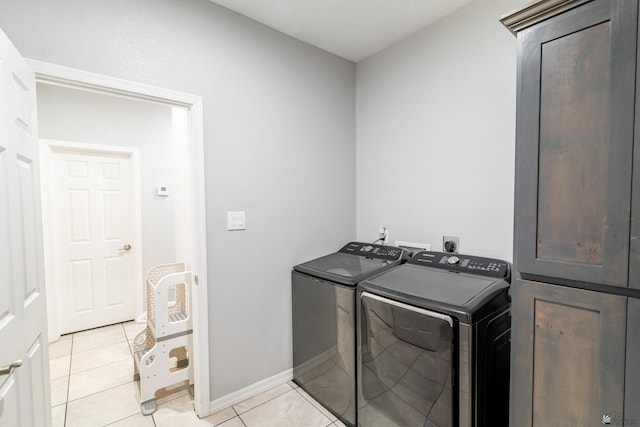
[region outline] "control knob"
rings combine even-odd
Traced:
[[[459,263],[460,259],[456,256],[452,256],[447,259],[447,263],[450,265],[455,265]]]
[[[455,241],[449,240],[444,242],[444,248],[445,252],[456,252],[457,248]]]

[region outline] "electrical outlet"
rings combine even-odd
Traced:
[[[381,240],[383,244],[387,244],[389,239],[389,231],[386,226],[382,225],[380,225],[378,234],[379,236],[379,240]]]
[[[458,253],[459,251],[459,237],[457,236],[449,236],[445,235],[444,237],[443,235],[443,242],[442,249],[443,247],[443,252]]]

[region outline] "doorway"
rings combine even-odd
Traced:
[[[188,140],[188,131],[179,120],[174,127],[174,117],[186,116],[186,110],[163,104],[82,89],[42,83],[37,83],[39,127],[42,165],[43,206],[45,217],[45,252],[56,256],[46,257],[49,288],[49,330],[52,341],[62,334],[132,319],[144,312],[144,276],[156,265],[184,262],[190,270],[192,254],[184,250],[185,245],[176,246],[176,236],[189,236],[190,224],[175,213],[178,208],[183,209],[189,219],[192,207],[180,199],[191,192],[189,180],[178,180],[178,176],[189,170],[187,157],[176,155],[186,148],[183,141]],[[95,248],[91,252],[99,252],[116,267],[121,261],[129,261],[133,271],[125,276],[133,311],[128,318],[97,323],[95,306],[107,299],[109,289],[99,284],[106,281],[103,265],[97,255],[84,250],[105,239],[103,249]],[[107,155],[114,159],[105,164],[112,176],[115,169],[126,175],[125,164],[115,164],[118,157],[129,157],[129,195],[114,192],[117,181],[90,167],[91,163],[77,157],[88,153]],[[121,203],[119,211],[126,211],[128,215],[106,216],[101,212],[114,203]],[[76,329],[69,329],[65,320],[70,317],[82,318]],[[66,207],[72,204],[84,204],[85,208],[76,207],[77,221]],[[79,259],[67,260],[62,254],[71,251],[79,252]],[[72,163],[56,165],[61,156],[74,156]],[[74,230],[74,236],[68,236],[60,230],[63,223]],[[120,219],[114,223],[104,222],[108,218]],[[73,268],[61,264],[74,261]],[[165,189],[159,195],[158,188]]]
[[[193,358],[194,374],[196,379],[194,403],[197,414],[202,417],[210,414],[209,401],[208,324],[207,319],[206,262],[204,196],[203,132],[202,127],[202,101],[200,97],[149,86],[36,61],[29,60],[29,64],[36,73],[38,84],[50,87],[62,88],[114,98],[119,98],[156,105],[161,105],[170,109],[174,125],[170,132],[172,136],[181,135],[180,140],[174,147],[174,162],[184,162],[173,169],[183,171],[175,181],[189,190],[175,193],[175,203],[181,203],[180,222],[173,219],[170,223],[164,222],[164,230],[173,229],[175,237],[172,246],[175,256],[185,257],[194,276],[193,300],[194,338]],[[137,312],[140,312],[143,305],[141,294],[136,299]],[[164,195],[157,191],[153,197],[158,203]],[[56,309],[51,305],[52,301],[48,301],[49,311]],[[156,187],[167,187],[159,181]],[[54,324],[54,334],[59,332]],[[166,170],[173,170],[169,164]],[[144,260],[139,263],[144,266]]]

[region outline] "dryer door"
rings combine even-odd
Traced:
[[[452,378],[453,369],[452,354],[454,339],[453,321],[451,317],[384,298],[364,291],[361,295],[360,338],[360,363],[358,424],[362,426],[419,427],[434,425],[445,427],[455,426]]]

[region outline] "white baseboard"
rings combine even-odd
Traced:
[[[293,379],[293,369],[289,369],[285,371],[255,383],[237,391],[210,402],[210,413],[212,414],[220,410],[236,404],[247,399],[263,392],[271,388]]]

